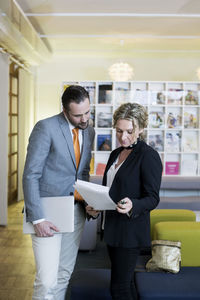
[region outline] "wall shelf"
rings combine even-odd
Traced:
[[[91,105],[91,123],[94,127],[96,132],[91,164],[91,175],[100,175],[102,174],[109,156],[110,151],[116,148],[118,144],[116,140],[115,131],[112,127],[112,115],[116,108],[123,103],[130,102],[136,102],[145,106],[149,115],[149,122],[148,127],[144,129],[144,134],[146,142],[159,152],[163,165],[163,175],[169,176],[200,176],[200,93],[200,82],[184,82],[138,81],[123,82],[101,81],[74,81],[72,82],[63,82],[62,90],[72,84],[79,84],[85,87],[88,91],[90,95]]]

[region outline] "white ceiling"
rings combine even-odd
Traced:
[[[55,55],[60,55],[72,52],[107,53],[114,52],[118,53],[122,51],[126,53],[141,52],[196,52],[200,53],[200,0],[103,0],[99,1],[95,0],[75,0],[71,1],[65,0],[16,0],[36,30],[44,41]]]

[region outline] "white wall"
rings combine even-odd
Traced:
[[[95,54],[80,54],[75,55],[71,54],[64,56],[56,57],[50,62],[42,65],[37,68],[37,80],[36,115],[36,120],[38,120],[55,114],[60,111],[60,105],[61,85],[63,81],[80,80],[110,80],[108,73],[108,67],[115,62],[121,60],[122,56],[115,55],[105,56],[95,56]],[[123,60],[127,62],[133,66],[135,75],[134,80],[143,81],[143,80],[162,81],[197,81],[196,70],[200,65],[200,55],[197,53],[183,53],[140,53],[128,54]]]
[[[22,178],[27,147],[28,141],[29,136],[34,124],[34,80],[33,75],[29,73],[23,69],[19,69],[19,129],[18,150],[19,154],[18,163],[18,201],[24,199],[23,195],[22,184]]]
[[[8,179],[7,181],[8,175],[8,108],[9,100],[8,96],[9,86],[9,58],[7,54],[0,53],[0,73],[4,75],[1,76],[0,85],[0,100],[1,104],[0,111],[0,163],[0,225],[7,225],[7,191]]]

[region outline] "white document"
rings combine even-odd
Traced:
[[[92,207],[96,210],[114,210],[116,209],[116,205],[110,197],[109,194],[109,187],[96,184],[80,180],[76,180],[74,187],[80,194],[88,204],[88,205]]]
[[[68,232],[73,232],[74,230],[74,197],[72,196],[62,196],[60,197],[42,197],[41,199],[44,212],[46,220],[51,222],[55,225],[57,226],[60,231],[57,233]],[[35,232],[32,223],[28,222],[26,222],[26,215],[25,210],[24,208],[23,225],[23,233],[28,234],[34,234]],[[56,233],[58,232],[53,232]]]

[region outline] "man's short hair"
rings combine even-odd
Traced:
[[[70,85],[70,86],[66,88],[62,96],[62,103],[63,107],[67,110],[69,110],[69,104],[72,102],[74,102],[78,104],[83,101],[85,101],[85,99],[89,99],[89,94],[86,90],[86,89],[81,86],[77,85]]]

